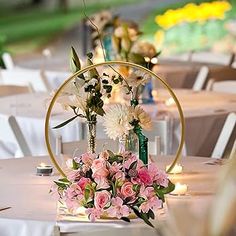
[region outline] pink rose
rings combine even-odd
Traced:
[[[85,188],[87,184],[91,183],[91,180],[88,178],[82,177],[78,182],[78,184],[83,191],[84,191]]]
[[[103,209],[109,202],[111,198],[111,194],[107,191],[106,190],[102,190],[102,191],[95,192],[95,196],[94,201],[95,208],[99,209]]]
[[[95,159],[92,164],[91,168],[93,173],[93,176],[94,178],[99,177],[104,177],[108,176],[109,172],[106,167],[106,161],[104,159],[98,158],[100,159]]]
[[[131,197],[132,197],[136,194],[134,190],[133,189],[133,184],[130,182],[126,182],[122,185],[121,189],[121,193],[124,198]]]
[[[145,184],[146,185],[148,185],[152,183],[152,180],[148,172],[147,168],[141,168],[138,172],[138,176],[141,182]]]

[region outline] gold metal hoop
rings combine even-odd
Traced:
[[[172,97],[174,100],[177,106],[180,118],[181,128],[181,137],[179,145],[177,150],[176,155],[171,164],[167,172],[170,172],[173,168],[181,156],[181,153],[183,148],[184,142],[185,128],[185,124],[183,112],[180,104],[175,94],[169,85],[162,79],[153,72],[148,69],[136,64],[128,62],[118,61],[108,61],[106,62],[100,63],[88,66],[82,69],[71,76],[63,83],[55,93],[50,103],[46,114],[45,127],[45,139],[48,152],[52,162],[55,166],[62,176],[66,176],[62,169],[56,160],[52,151],[49,139],[49,122],[51,114],[52,109],[55,103],[58,96],[62,90],[71,80],[84,73],[90,70],[100,66],[105,66],[116,65],[133,67],[134,68],[139,69],[148,73],[160,81],[169,92]]]

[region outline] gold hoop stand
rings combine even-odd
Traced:
[[[179,159],[180,158],[184,143],[185,127],[185,123],[182,109],[180,104],[175,94],[169,85],[162,79],[153,72],[148,69],[136,64],[128,62],[118,61],[107,61],[109,62],[105,62],[88,66],[82,69],[71,76],[61,85],[54,95],[50,103],[46,114],[45,127],[45,139],[48,152],[52,162],[56,168],[62,176],[66,176],[62,169],[56,160],[52,151],[49,139],[49,122],[51,114],[52,109],[59,95],[62,90],[71,80],[84,73],[90,70],[100,66],[109,66],[114,65],[127,66],[142,70],[150,74],[154,77],[158,79],[166,88],[169,92],[174,100],[177,106],[180,118],[181,128],[181,137],[179,145],[177,150],[176,155],[167,171],[168,172],[170,172],[176,164]]]

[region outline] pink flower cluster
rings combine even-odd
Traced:
[[[150,212],[154,212],[159,208],[161,208],[164,200],[161,196],[160,191],[165,190],[170,182],[165,172],[158,169],[155,163],[151,163],[146,166],[134,154],[126,152],[121,154],[115,154],[109,151],[104,151],[98,155],[87,153],[68,161],[67,178],[60,179],[55,181],[60,198],[65,201],[66,205],[70,210],[75,211],[78,207],[82,207],[86,208],[86,213],[92,222],[104,215],[111,217],[121,218],[128,217],[133,210],[137,214],[150,214]]]

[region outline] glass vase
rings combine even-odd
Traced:
[[[131,129],[127,135],[123,135],[119,140],[119,153],[126,152],[124,151],[129,151],[137,155],[139,154],[139,141],[137,136],[132,129]]]
[[[97,124],[96,120],[94,121],[87,121],[87,134],[88,148],[88,152],[91,153],[95,153],[96,145],[96,122]]]

